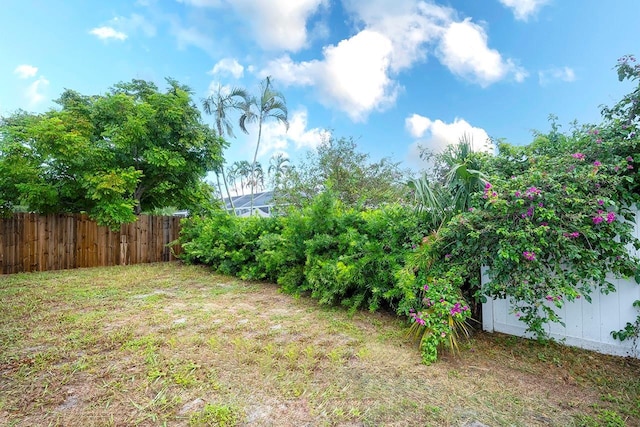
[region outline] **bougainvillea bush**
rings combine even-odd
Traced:
[[[606,293],[616,290],[609,280],[613,277],[634,277],[640,282],[639,261],[628,249],[640,247],[633,235],[634,217],[633,208],[639,199],[638,162],[640,155],[638,134],[638,98],[634,99],[624,99],[625,108],[619,106],[602,111],[609,112],[601,126],[576,126],[570,134],[562,134],[552,117],[552,130],[547,134],[538,134],[529,146],[513,146],[503,143],[498,145],[499,153],[484,165],[484,172],[489,178],[483,191],[475,195],[473,207],[453,218],[440,229],[431,249],[433,270],[445,268],[440,274],[446,277],[453,272],[461,275],[457,282],[470,286],[476,299],[509,297],[515,304],[517,315],[537,337],[546,338],[544,325],[549,322],[562,322],[553,308],[578,298],[589,299],[594,290]],[[629,68],[630,57],[624,57],[618,65],[626,70],[620,75],[624,78],[638,78],[640,67]],[[487,266],[491,280],[481,287],[478,279],[481,266]]]

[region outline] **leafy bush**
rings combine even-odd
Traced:
[[[207,219],[192,219],[184,222],[182,234],[185,261],[211,265],[217,272],[238,276],[244,279],[265,279],[276,281],[285,292],[296,294],[308,293],[322,304],[339,304],[354,310],[360,308],[376,310],[382,306],[395,308],[403,297],[403,293],[393,292],[396,285],[394,272],[402,267],[409,251],[419,243],[426,229],[417,219],[412,210],[392,204],[376,210],[363,211],[347,208],[328,191],[320,195],[304,210],[291,212],[286,216],[270,218],[236,218],[220,212]]]

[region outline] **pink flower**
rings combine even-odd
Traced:
[[[600,224],[604,219],[601,215],[603,211],[599,210],[597,215],[592,219],[593,223],[596,225]]]
[[[514,194],[515,197],[520,197],[521,195],[520,191],[516,191]]]
[[[523,254],[523,256],[526,260],[531,261],[535,260],[535,253],[533,252],[528,251],[524,251]]]
[[[579,160],[583,160],[585,159],[585,155],[582,153],[578,152],[573,154],[572,153],[572,157],[577,159]]]
[[[601,132],[597,129],[593,129],[595,130],[592,130],[592,133],[595,135],[597,135]]]
[[[423,288],[426,292],[427,290],[428,292],[429,288],[428,284],[425,284]]]
[[[607,217],[607,223],[611,223],[611,222],[615,221],[616,217],[615,213],[613,212],[608,212]]]
[[[554,299],[554,297],[550,295],[547,295],[546,298],[546,300],[551,301],[555,300]]]
[[[633,165],[629,164],[628,166],[627,164],[627,169],[630,170],[634,169]]]
[[[597,161],[594,161],[593,165],[596,167],[598,167],[602,165],[601,162],[596,160]]]
[[[597,201],[598,205],[602,206],[604,203],[604,201],[600,199]]]
[[[599,137],[596,141],[597,144],[602,144],[602,139],[600,138]]]
[[[485,189],[487,190],[491,188],[492,188],[492,186],[488,181],[485,185]]]
[[[630,156],[629,155],[626,159],[627,162],[632,162],[634,161],[632,157]]]

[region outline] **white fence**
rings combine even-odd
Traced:
[[[565,324],[552,323],[547,325],[546,329],[551,337],[566,344],[607,354],[640,358],[640,341],[635,347],[633,341],[629,339],[622,342],[613,338],[610,332],[623,329],[628,322],[633,324],[640,313],[632,304],[635,300],[640,300],[640,287],[633,278],[610,280],[616,287],[617,291],[606,295],[596,289],[591,293],[592,303],[587,302],[584,298],[565,303],[562,309],[553,308]],[[519,336],[525,336],[526,324],[518,319],[510,301],[504,299],[490,300],[484,304],[482,309],[483,321],[483,330],[490,332],[499,332]],[[636,213],[635,236],[640,238],[640,215]],[[487,271],[483,271],[482,280],[483,284],[489,281]],[[630,246],[629,251],[637,255],[634,248]]]

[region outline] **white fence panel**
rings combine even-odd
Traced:
[[[565,303],[561,309],[553,307],[565,324],[564,328],[561,324],[552,323],[545,327],[551,337],[566,344],[602,353],[623,356],[630,356],[640,358],[640,343],[634,347],[634,342],[630,340],[621,341],[613,339],[611,332],[623,329],[628,322],[634,323],[640,311],[631,305],[636,300],[640,300],[640,287],[633,278],[610,280],[616,286],[616,292],[605,295],[595,288],[591,294],[592,303],[587,302],[584,298]],[[527,327],[525,323],[519,320],[513,304],[507,299],[489,300],[483,304],[483,330],[490,332],[498,332],[525,337],[531,337],[524,333]],[[636,214],[635,235],[640,239],[640,215]],[[482,275],[483,284],[490,280],[485,269]],[[638,255],[633,247],[628,247],[629,252]]]

